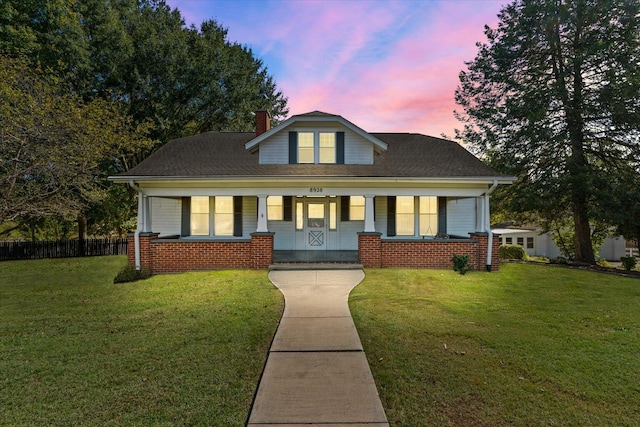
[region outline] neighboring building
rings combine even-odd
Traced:
[[[544,256],[551,259],[563,256],[561,252],[554,242],[552,236],[552,232],[543,232],[534,227],[503,227],[497,226],[492,229],[493,233],[500,235],[501,244],[517,244],[523,246],[529,256]],[[619,261],[621,256],[625,256],[626,250],[626,244],[625,239],[621,236],[616,237],[607,237],[600,248],[600,252],[595,256],[611,261]]]
[[[139,194],[138,230],[130,239],[130,263],[152,269],[153,273],[205,269],[236,268],[267,268],[275,261],[300,260],[300,254],[330,254],[332,262],[349,258],[368,267],[450,268],[452,254],[467,254],[476,268],[497,267],[499,239],[493,239],[489,225],[489,195],[498,184],[510,184],[515,179],[495,172],[455,142],[418,134],[402,133],[368,133],[340,116],[316,111],[294,116],[272,129],[268,113],[260,110],[256,115],[256,132],[213,132],[172,140],[128,172],[112,177],[112,181],[130,184]]]

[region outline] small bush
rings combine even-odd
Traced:
[[[569,264],[569,262],[567,258],[560,256],[550,260],[550,263],[553,264],[560,264],[565,265]]]
[[[473,270],[473,265],[469,265],[469,259],[468,255],[458,255],[454,254],[451,260],[453,263],[453,270],[458,272],[463,275],[468,271]]]
[[[632,257],[621,257],[620,259],[625,270],[630,271],[636,266],[636,261],[635,257],[631,256]]]
[[[142,268],[138,271],[135,266],[128,265],[121,269],[118,273],[114,279],[113,283],[125,283],[150,278],[151,274],[149,270],[145,268]]]
[[[500,245],[499,250],[499,255],[500,259],[510,259],[527,260],[527,254],[523,246],[515,244],[506,244],[504,245]]]
[[[601,267],[610,268],[611,268],[611,264],[605,259],[604,258],[600,258],[597,262],[597,265]]]

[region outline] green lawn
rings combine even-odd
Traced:
[[[506,264],[496,273],[471,272],[464,276],[447,270],[366,270],[367,278],[353,291],[349,302],[391,426],[633,426],[640,420],[640,280],[545,266]],[[0,425],[189,425],[240,426],[245,423],[271,340],[283,309],[283,297],[268,281],[266,271],[221,271],[157,276],[146,281],[114,285],[111,280],[126,261],[123,256],[0,263]]]
[[[496,273],[473,272],[463,276],[450,271],[416,270],[366,270],[367,278],[351,293],[350,304],[352,313],[368,357],[390,424],[398,426],[638,426],[640,418],[640,280],[546,266],[506,264]]]
[[[226,271],[157,276],[145,281],[114,285],[112,281],[116,273],[127,261],[124,257],[93,258],[0,263],[0,425],[127,425],[190,425],[241,426],[245,423],[274,332],[283,310],[283,296],[269,281],[265,271]]]

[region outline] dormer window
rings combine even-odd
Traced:
[[[313,132],[298,132],[298,163],[302,164],[305,163],[315,163],[315,151],[314,136],[315,136]]]
[[[289,164],[344,164],[344,132],[310,131],[289,132]]]
[[[319,163],[332,164],[336,164],[336,134],[332,132],[318,132],[319,140]]]

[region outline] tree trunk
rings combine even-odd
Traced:
[[[574,213],[573,213],[575,228],[575,261],[591,264],[596,263],[592,245],[590,224],[587,212],[587,206],[586,202],[576,202],[574,205]]]
[[[87,222],[86,217],[82,214],[80,214],[77,219],[78,225],[78,235],[79,243],[78,247],[79,251],[78,256],[85,256],[86,250],[85,239],[86,241],[86,234]]]

